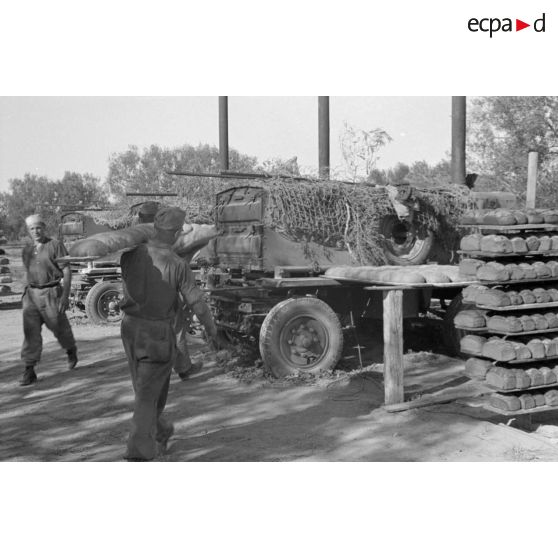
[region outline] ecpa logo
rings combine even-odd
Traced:
[[[515,28],[513,27],[513,18],[481,18],[483,19],[473,18],[469,19],[468,24],[468,30],[472,32],[488,32],[491,39],[495,32],[507,32],[520,31],[529,27],[532,27],[535,32],[545,32],[545,13],[543,13],[541,17],[535,20],[532,25],[516,18],[515,21]]]

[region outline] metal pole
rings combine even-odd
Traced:
[[[466,100],[466,96],[452,96],[452,149],[451,162],[452,182],[455,184],[465,184],[466,168]]]
[[[539,153],[535,151],[531,151],[528,155],[528,171],[527,182],[526,205],[526,209],[534,209],[536,205],[536,195],[537,177],[538,157]]]
[[[319,174],[320,178],[330,179],[330,132],[329,109],[329,96],[318,96],[318,102],[319,148]]]
[[[221,170],[229,170],[229,153],[228,130],[228,96],[219,96],[219,145],[220,167]]]

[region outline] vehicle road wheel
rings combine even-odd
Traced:
[[[384,238],[384,253],[389,263],[397,265],[418,265],[426,262],[431,252],[434,241],[434,233],[430,230],[421,234],[413,224],[405,220],[401,220],[395,215],[387,215],[380,221],[380,233]]]
[[[90,289],[85,300],[85,312],[89,319],[93,324],[112,323],[121,321],[123,314],[119,306],[120,300],[122,296],[122,287],[120,283],[110,282],[99,282]]]
[[[265,364],[275,377],[283,377],[303,371],[310,373],[334,369],[341,356],[343,348],[343,334],[338,315],[324,302],[318,298],[305,297],[288,299],[279,303],[270,310],[261,326],[259,342],[261,356]]]

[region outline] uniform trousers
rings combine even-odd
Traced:
[[[125,314],[121,326],[121,337],[127,357],[135,396],[131,431],[128,439],[126,459],[152,460],[157,454],[157,442],[166,441],[173,427],[162,415],[166,404],[172,367],[176,351],[176,338],[171,320],[149,320]]]
[[[22,298],[24,340],[21,352],[21,357],[26,366],[33,366],[40,360],[42,351],[42,339],[41,330],[44,323],[51,330],[60,344],[67,351],[75,346],[75,341],[70,324],[65,312],[60,312],[58,307],[62,292],[62,285],[57,285],[52,287],[43,288],[27,287]]]

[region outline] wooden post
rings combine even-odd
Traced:
[[[385,404],[388,405],[404,402],[404,398],[403,371],[404,373],[403,354],[403,291],[399,289],[388,290],[383,292],[383,314],[384,354],[384,374]]]
[[[225,171],[229,169],[229,150],[228,127],[228,96],[219,96],[219,148],[220,170]]]
[[[329,179],[330,175],[330,127],[329,104],[329,96],[318,96],[318,124],[319,163],[319,177],[325,179]]]
[[[452,183],[457,184],[465,184],[466,170],[466,96],[452,96],[452,123],[451,166]]]
[[[538,156],[538,152],[534,151],[530,151],[528,157],[528,174],[527,181],[526,204],[526,209],[534,209],[536,204],[536,194],[537,178]]]

